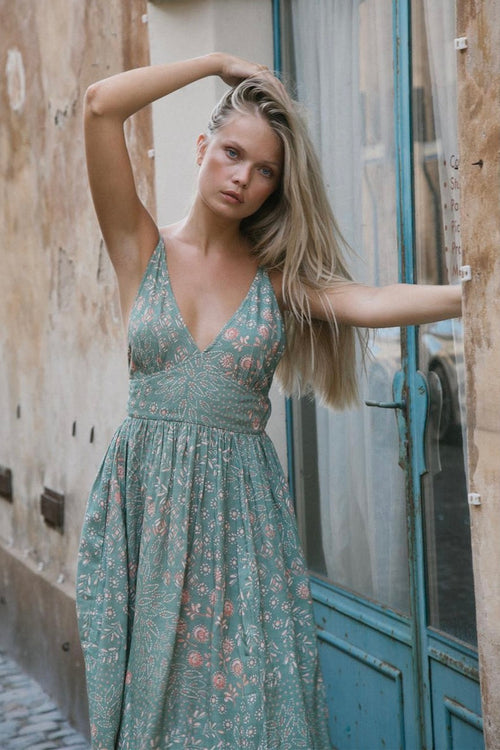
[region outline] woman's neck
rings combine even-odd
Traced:
[[[226,219],[217,216],[198,201],[195,201],[186,217],[176,225],[175,235],[179,240],[198,247],[201,252],[207,254],[213,251],[218,252],[230,252],[233,256],[236,249],[241,247],[242,252],[249,253],[248,243],[241,234],[239,222],[231,222]]]

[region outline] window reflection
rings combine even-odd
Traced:
[[[429,473],[422,481],[425,511],[428,617],[430,626],[469,643],[476,644],[474,593],[464,453],[464,377],[463,332],[460,320],[435,323],[420,327],[419,367],[428,377],[431,397],[430,426],[427,437],[427,446]],[[461,263],[459,159],[457,145],[456,102],[456,61],[453,43],[455,28],[455,3],[450,0],[437,4],[427,0],[412,0],[413,75],[414,79],[413,111],[417,280],[429,283],[446,283],[456,281]]]
[[[321,160],[330,197],[344,236],[357,253],[350,262],[355,278],[368,283],[385,284],[398,281],[395,180],[392,12],[391,0],[366,0],[362,3],[292,0],[288,20],[289,34],[285,57],[289,70],[295,71],[299,98],[307,105],[311,129]],[[404,475],[398,465],[398,437],[394,412],[362,407],[339,413],[330,412],[307,400],[295,405],[297,514],[310,570],[359,594],[408,613],[408,569]],[[365,399],[392,400],[392,380],[400,365],[399,329],[380,332],[372,343],[373,355],[361,380],[362,404]]]

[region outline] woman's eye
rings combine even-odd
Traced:
[[[238,155],[236,150],[232,148],[228,147],[227,149],[226,147],[226,152],[229,157],[229,158],[233,159],[237,158]]]
[[[268,167],[262,167],[260,171],[261,171],[261,173],[264,177],[271,178],[273,177],[273,170]]]

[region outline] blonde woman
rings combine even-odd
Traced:
[[[265,428],[269,412],[268,391],[276,368],[286,392],[314,390],[328,405],[340,406],[356,399],[355,334],[356,329],[421,323],[460,315],[459,288],[394,285],[377,289],[352,282],[341,254],[342,241],[328,205],[317,160],[295,105],[279,81],[263,67],[219,52],[184,62],[129,71],[92,85],[86,95],[85,126],[89,179],[99,222],[118,280],[122,311],[129,337],[130,389],[127,418],[116,432],[92,489],[81,539],[77,588],[79,623],[86,663],[93,749],[157,750],[175,748],[277,750],[325,750],[330,747],[307,577],[286,482]],[[207,131],[198,137],[196,149],[199,172],[196,195],[187,217],[159,230],[137,196],[122,123],[141,107],[209,74],[219,76],[231,87],[212,114]]]

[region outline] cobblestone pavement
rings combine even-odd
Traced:
[[[85,738],[76,732],[65,719],[56,706],[38,684],[21,670],[15,662],[0,651],[0,750],[89,750],[89,746]]]

